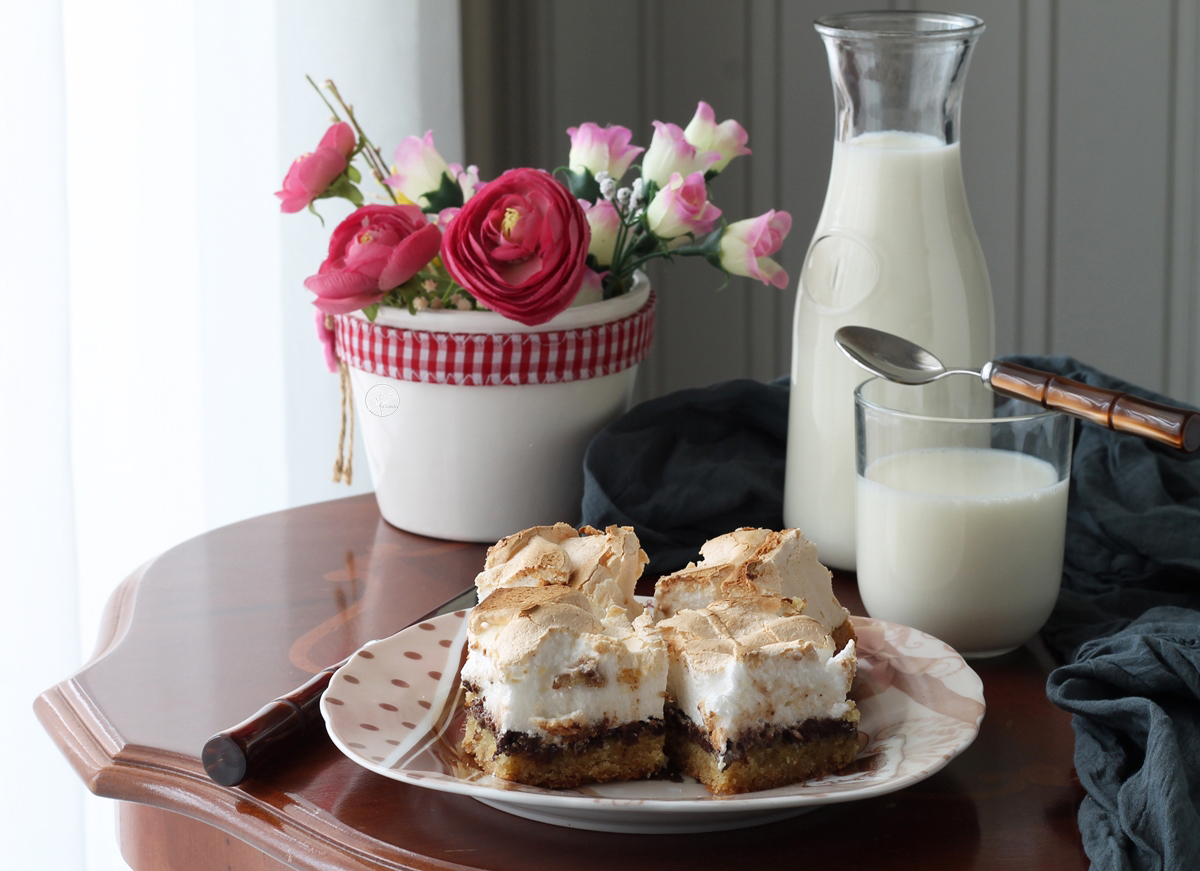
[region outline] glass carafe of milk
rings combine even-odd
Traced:
[[[985,26],[980,19],[965,15],[917,12],[867,12],[824,16],[815,25],[826,46],[834,87],[836,126],[831,175],[821,216],[802,269],[795,311],[784,509],[784,521],[816,544],[822,563],[851,571],[855,566],[855,478],[854,389],[867,376],[838,350],[832,336],[842,325],[859,324],[893,332],[927,347],[950,368],[980,367],[994,356],[993,307],[987,269],[966,202],[959,148],[960,102],[972,47]]]

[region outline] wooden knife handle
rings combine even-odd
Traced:
[[[1127,393],[1095,387],[1057,375],[1010,363],[997,362],[992,364],[989,380],[992,387],[998,393],[1025,399],[1048,409],[1058,411],[1087,420],[1113,430],[1129,433],[1160,442],[1190,453],[1200,448],[1200,412],[1148,401]]]
[[[321,697],[333,674],[344,663],[340,663],[320,672],[295,690],[270,702],[243,722],[208,739],[202,751],[201,760],[205,770],[212,780],[224,786],[234,786],[243,782],[251,771],[285,747],[293,745],[321,720],[319,705]]]

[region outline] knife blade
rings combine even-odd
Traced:
[[[214,782],[224,786],[236,786],[255,774],[261,765],[286,748],[295,744],[322,720],[319,708],[320,699],[334,672],[348,661],[350,657],[318,673],[298,688],[270,702],[244,721],[209,738],[202,749],[201,760],[205,771]],[[441,615],[470,607],[476,603],[476,590],[473,582],[470,587],[408,624],[410,626]]]

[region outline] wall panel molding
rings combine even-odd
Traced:
[[[998,353],[1065,353],[1149,387],[1200,401],[1200,110],[1200,0],[1150,0],[1137,4],[1068,0],[959,0],[955,7],[988,23],[972,62],[963,105],[963,160],[969,201],[990,270],[996,304]],[[734,163],[713,192],[731,220],[782,207],[793,214],[793,230],[780,257],[793,282],[785,292],[740,279],[717,293],[720,278],[704,264],[684,262],[652,275],[661,299],[657,346],[643,367],[638,394],[645,397],[735,377],[773,378],[789,370],[795,284],[824,199],[831,157],[833,103],[824,50],[811,25],[818,15],[863,7],[857,0],[462,0],[468,158],[482,166],[505,167],[521,162],[552,167],[566,160],[566,127],[587,119],[628,125],[640,144],[648,144],[654,118],[686,124],[699,98],[711,102],[721,118],[736,117],[749,129],[754,156]],[[937,1],[891,0],[889,8],[944,7]]]

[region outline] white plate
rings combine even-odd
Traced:
[[[957,653],[944,643],[918,630],[869,618],[853,618],[858,638],[858,674],[851,695],[861,711],[858,759],[844,772],[793,786],[731,796],[714,796],[693,779],[638,781],[553,790],[515,784],[484,775],[462,756],[459,746],[464,721],[458,673],[464,656],[467,611],[458,611],[406,629],[387,639],[368,643],[334,675],[320,706],[334,744],[355,762],[379,774],[420,787],[468,795],[488,805],[522,817],[563,826],[623,833],[682,833],[723,830],[761,824],[803,813],[816,807],[890,793],[929,777],[969,746],[977,734],[985,711],[982,682]]]

